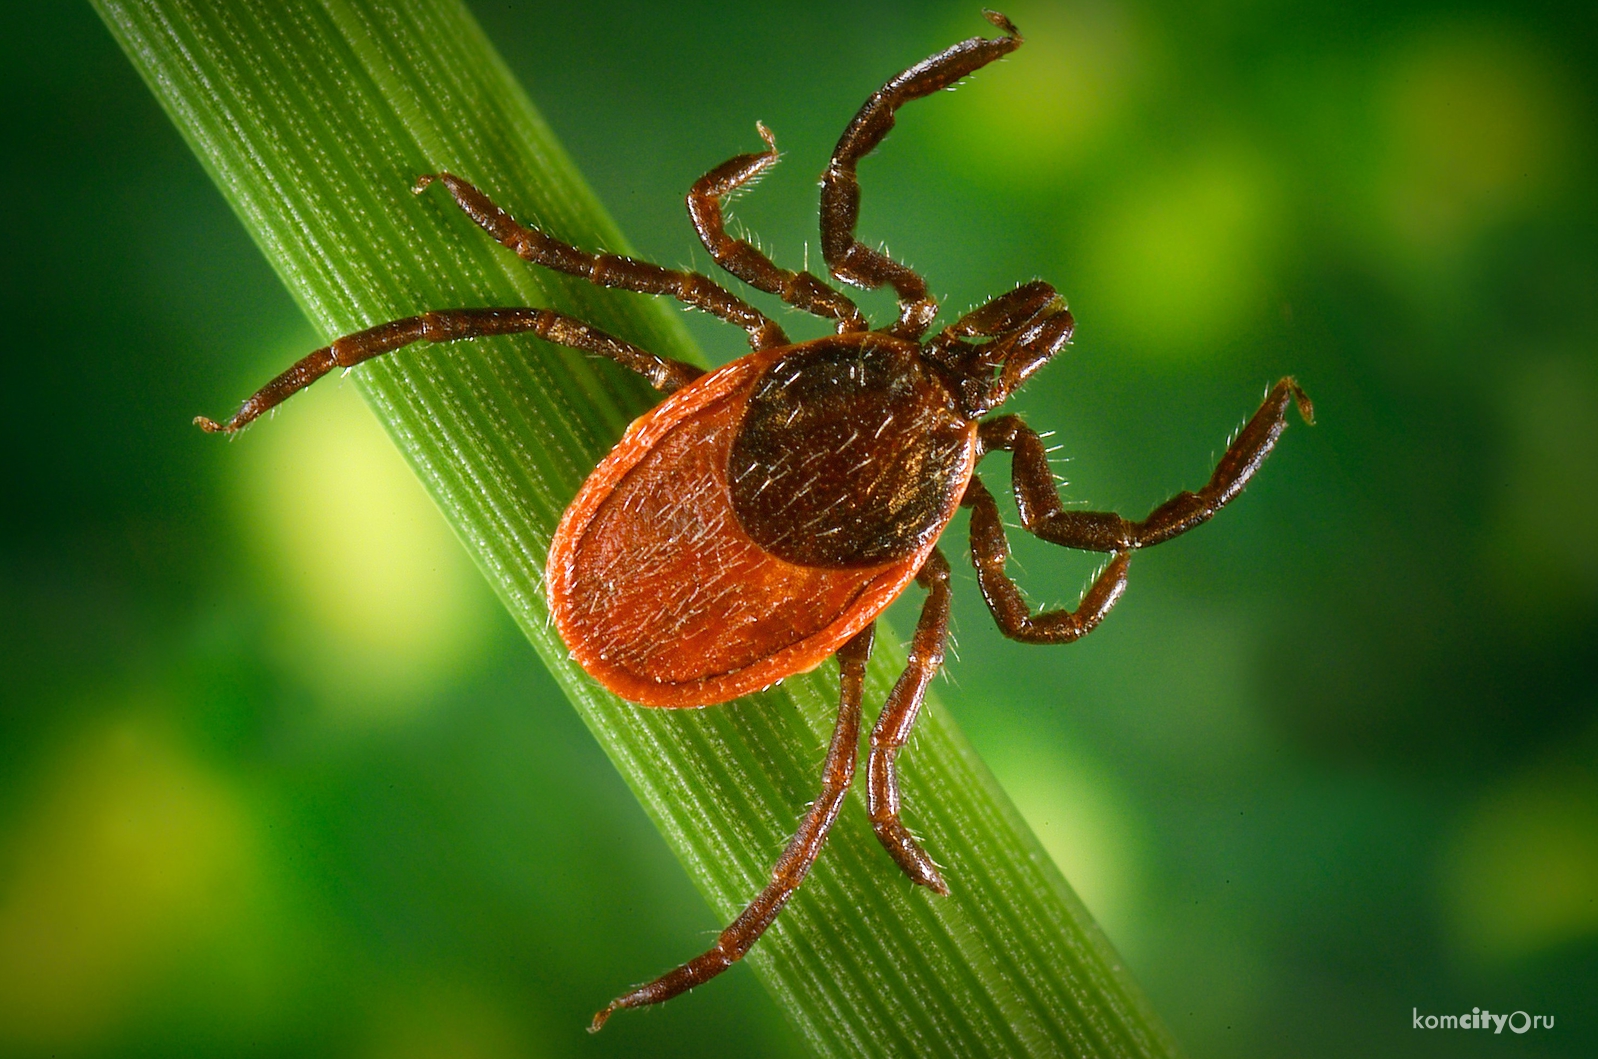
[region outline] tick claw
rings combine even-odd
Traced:
[[[989,9],[983,9],[983,15],[988,21],[1018,43],[1024,40],[1011,20],[1002,13]]]
[[[1312,426],[1316,423],[1313,404],[1307,394],[1298,385],[1295,380],[1290,383],[1295,403],[1301,417],[1306,424]]]
[[[916,864],[913,872],[907,871],[913,882],[932,891],[940,896],[949,896],[950,889],[938,870],[931,863],[922,853],[922,859]]]
[[[588,1033],[593,1034],[599,1032],[603,1027],[612,1013],[617,1009],[617,1005],[613,1002],[595,1014],[588,1028]]]

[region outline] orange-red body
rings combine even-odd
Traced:
[[[964,467],[932,534],[911,554],[871,566],[830,568],[799,565],[779,558],[750,538],[735,514],[728,477],[729,455],[757,381],[793,346],[745,356],[693,382],[636,420],[586,482],[564,515],[552,542],[547,568],[548,595],[556,628],[580,665],[605,687],[627,700],[649,706],[690,707],[719,703],[769,686],[786,677],[813,669],[877,617],[913,580],[954,512],[976,459],[976,425],[970,426]]]

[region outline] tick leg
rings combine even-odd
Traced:
[[[764,153],[738,155],[704,175],[687,195],[687,209],[703,244],[722,268],[757,289],[776,295],[791,306],[837,322],[838,333],[869,330],[869,324],[852,301],[807,271],[798,273],[780,268],[750,242],[733,238],[725,232],[722,206],[727,195],[756,180],[779,159],[773,135],[762,123],[756,127],[768,146]]]
[[[751,347],[756,350],[789,344],[788,338],[773,320],[702,274],[670,269],[618,255],[589,253],[554,238],[537,229],[522,226],[470,183],[446,172],[419,176],[414,189],[418,194],[435,181],[445,184],[464,213],[495,239],[529,262],[589,280],[597,285],[650,294],[670,296],[746,330]]]
[[[713,947],[693,960],[618,998],[595,1015],[589,1030],[596,1033],[615,1011],[663,1002],[715,977],[743,957],[774,920],[802,882],[819,853],[843,803],[855,770],[865,667],[873,644],[874,623],[847,642],[837,653],[840,667],[840,702],[836,725],[824,764],[821,790],[773,869],[770,883],[721,934]]]
[[[871,823],[881,843],[912,881],[945,896],[950,892],[935,865],[900,820],[900,797],[895,758],[910,735],[930,682],[943,662],[950,607],[950,566],[940,550],[933,550],[917,575],[917,581],[929,591],[912,641],[907,667],[890,692],[871,734],[868,767],[868,798]]]
[[[1066,511],[1060,501],[1041,438],[1016,416],[1003,416],[983,423],[979,429],[983,452],[1004,449],[1013,452],[1012,484],[1023,525],[1034,535],[1062,546],[1089,551],[1120,552],[1161,543],[1208,520],[1243,489],[1267,457],[1285,426],[1288,402],[1295,403],[1304,422],[1313,424],[1313,406],[1293,377],[1285,377],[1272,388],[1259,409],[1234,439],[1205,485],[1197,492],[1184,491],[1162,504],[1141,521],[1133,522],[1111,512]]]
[[[980,590],[1000,630],[1011,639],[1029,643],[1049,644],[1073,642],[1096,627],[1125,591],[1130,552],[1120,550],[1095,579],[1074,611],[1061,609],[1033,614],[1018,586],[1004,571],[1010,548],[994,497],[974,475],[961,502],[972,510],[969,530],[972,556]]]
[[[479,337],[531,332],[553,343],[604,356],[644,376],[656,388],[669,393],[704,373],[699,367],[661,357],[560,313],[546,309],[512,307],[439,310],[386,323],[335,340],[332,344],[307,355],[252,395],[232,418],[220,424],[202,416],[193,421],[208,432],[233,433],[333,369],[352,366],[419,341],[448,342]]]
[[[1001,39],[970,38],[896,75],[866,101],[842,135],[822,179],[820,222],[823,254],[833,276],[861,288],[874,289],[887,284],[895,289],[902,313],[892,332],[904,338],[919,339],[939,310],[924,281],[915,271],[862,244],[854,235],[860,208],[860,190],[856,170],[858,161],[872,151],[894,126],[896,110],[903,104],[951,86],[983,66],[1020,46],[1022,39],[1007,17],[987,10],[985,17],[1006,34]]]

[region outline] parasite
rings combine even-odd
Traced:
[[[1140,520],[1063,506],[1040,435],[1018,417],[995,411],[1070,342],[1075,324],[1063,298],[1045,281],[1022,283],[928,335],[940,309],[922,276],[855,237],[861,194],[856,167],[892,130],[900,106],[948,87],[1021,46],[1023,38],[1005,15],[984,12],[1001,36],[964,40],[892,77],[867,99],[843,132],[821,179],[821,250],[831,278],[865,291],[889,286],[898,298],[897,318],[877,329],[843,292],[808,271],[789,271],[724,229],[723,203],[779,161],[773,133],[757,124],[765,150],[732,158],[704,175],[686,195],[691,222],[716,265],[747,285],[833,323],[835,334],[794,344],[774,320],[709,277],[615,255],[589,253],[515,220],[472,183],[448,172],[421,176],[414,191],[439,183],[482,230],[532,264],[622,290],[672,297],[745,330],[751,352],[713,372],[657,355],[558,311],[526,306],[441,309],[367,328],[311,353],[254,393],[228,421],[195,420],[207,432],[233,433],[327,373],[416,344],[525,333],[618,363],[636,372],[667,397],[632,423],[568,506],[552,541],[545,572],[552,619],[572,656],[597,682],[627,701],[652,707],[693,708],[726,702],[837,658],[840,672],[839,709],[818,792],[760,892],[705,953],[609,1002],[591,1021],[595,1032],[618,1010],[663,1002],[720,974],[747,953],[795,893],[823,847],[855,774],[864,677],[877,617],[915,581],[926,593],[906,666],[876,717],[867,758],[868,816],[881,845],[913,882],[943,895],[949,890],[937,866],[901,821],[896,756],[909,738],[930,682],[943,663],[950,608],[950,568],[938,542],[959,508],[970,509],[969,546],[979,588],[1002,634],[1030,644],[1070,643],[1096,628],[1125,591],[1131,555],[1199,526],[1240,493],[1274,448],[1292,402],[1313,423],[1311,402],[1291,376],[1277,381],[1199,490],[1180,492]],[[995,499],[976,472],[983,458],[1000,450],[1011,454],[1011,487],[1025,531],[1049,543],[1110,556],[1074,608],[1033,612],[1005,568],[1010,547]]]

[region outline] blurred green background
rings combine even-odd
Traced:
[[[1193,1056],[1598,1055],[1598,223],[1594,99],[1598,15],[1548,4],[1012,4],[1027,47],[959,90],[915,105],[864,171],[864,234],[920,268],[953,312],[1037,275],[1064,291],[1079,319],[1077,344],[1012,404],[1054,437],[1070,501],[1137,514],[1199,481],[1271,379],[1295,372],[1317,402],[1319,427],[1292,426],[1254,486],[1209,527],[1136,558],[1130,592],[1101,630],[1071,648],[1029,648],[1002,640],[957,564],[956,655],[938,689]],[[718,926],[349,386],[327,383],[230,445],[193,430],[318,341],[87,5],[10,5],[2,18],[5,384],[0,393],[5,508],[0,571],[0,1055],[802,1055],[783,1019],[746,970],[588,1038],[586,1017],[620,988],[691,955]],[[781,262],[798,264],[814,242],[815,180],[844,122],[882,79],[984,25],[973,4],[578,5],[474,3],[478,17],[643,257],[705,267],[680,203],[696,176],[773,128],[787,159],[735,212]],[[1015,566],[1038,603],[1072,601],[1095,562],[1018,540]],[[1412,1030],[1411,1015],[1476,1008],[1556,1016],[1556,1028],[1525,1034]],[[714,361],[739,353],[738,332],[691,319]]]

